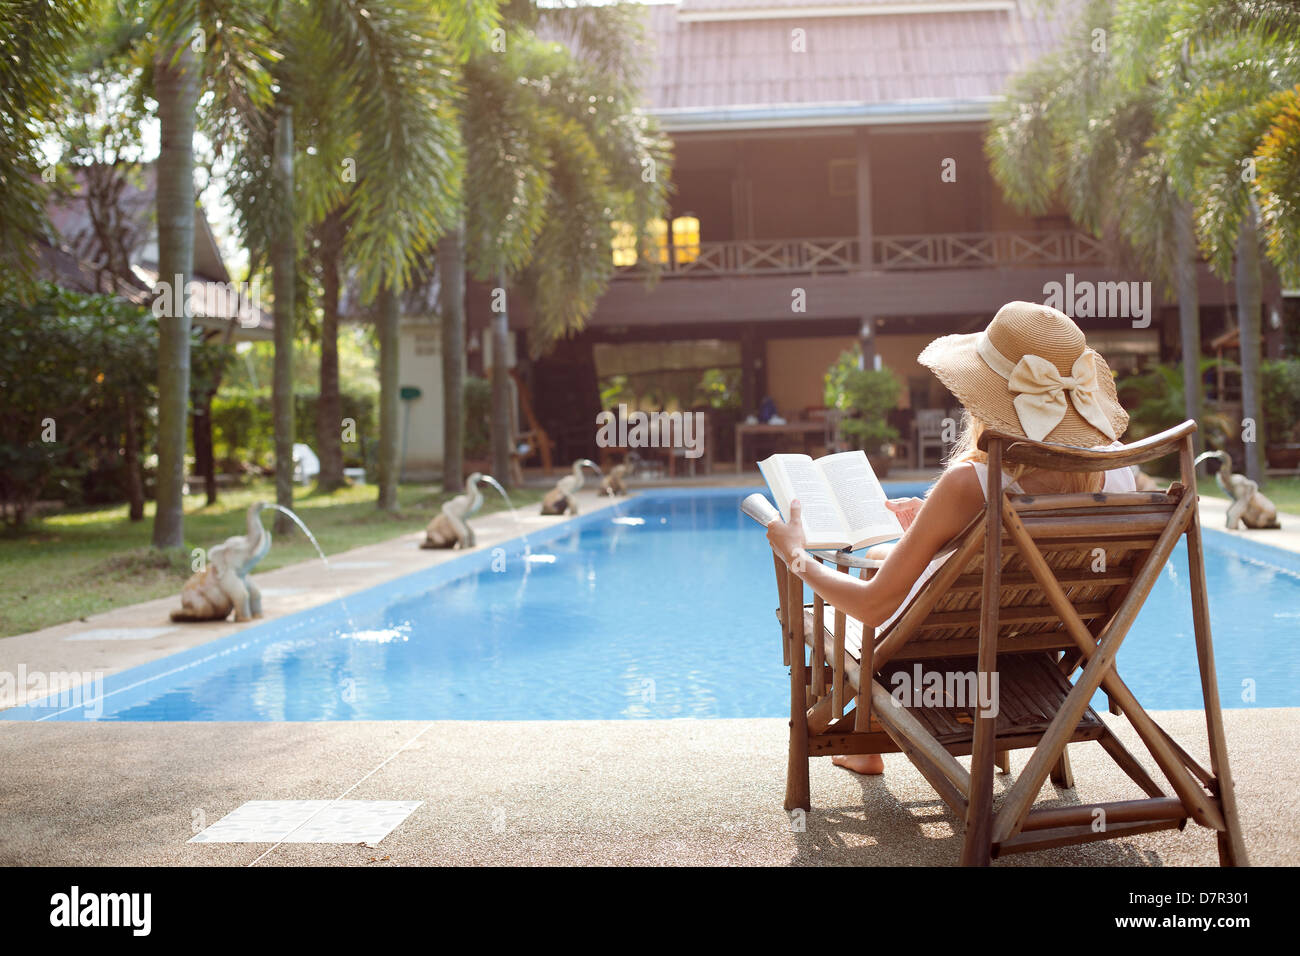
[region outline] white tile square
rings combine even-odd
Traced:
[[[175,627],[151,627],[137,628],[120,627],[116,628],[99,628],[87,630],[64,638],[65,641],[105,641],[128,640],[145,640],[175,631]]]
[[[250,800],[190,839],[189,843],[274,843],[377,844],[419,807],[423,801]]]

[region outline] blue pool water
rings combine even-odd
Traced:
[[[351,635],[338,601],[108,677],[90,707],[27,706],[0,713],[8,719],[258,721],[393,719],[566,719],[780,717],[788,712],[788,671],[782,666],[771,557],[763,533],[737,510],[746,489],[652,492],[529,537],[534,560],[525,561],[519,541],[493,552],[485,550],[348,598],[360,637]],[[1228,707],[1300,706],[1300,558],[1207,530],[1205,537],[1215,647],[1222,703]],[[1150,709],[1197,708],[1200,694],[1187,589],[1185,548],[1180,546],[1122,648],[1119,669],[1141,702]],[[922,486],[895,485],[890,495],[917,494]]]

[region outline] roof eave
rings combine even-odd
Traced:
[[[649,114],[657,118],[664,132],[673,133],[755,129],[792,129],[816,127],[894,125],[930,123],[988,121],[992,107],[1000,97],[980,97],[966,99],[944,99],[852,104],[794,104],[783,106],[742,106],[718,108],[676,108],[648,110]]]
[[[272,341],[274,337],[274,329],[262,324],[252,326],[244,325],[238,320],[217,316],[194,315],[191,320],[193,325],[204,330],[207,338],[225,339],[234,342]]]

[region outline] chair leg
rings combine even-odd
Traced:
[[[1234,867],[1247,865],[1243,842],[1241,837],[1239,824],[1234,813],[1228,823],[1230,830],[1216,833],[1220,867]]]
[[[1006,750],[1002,750],[997,753],[996,758],[996,764],[1002,774],[1010,774],[1011,770],[1010,752]]]
[[[1195,510],[1187,534],[1188,571],[1194,628],[1206,721],[1212,772],[1215,776],[1217,797],[1225,828],[1217,833],[1220,863],[1224,866],[1247,866],[1248,862],[1239,820],[1232,777],[1229,767],[1222,713],[1219,699],[1216,670],[1213,652],[1199,517]],[[1191,489],[1196,488],[1190,435],[1185,441],[1179,455],[1183,479]]]
[[[996,758],[1006,751],[994,752],[994,717],[977,716],[970,767],[970,798],[967,810],[966,826],[960,860],[962,866],[990,867],[992,860],[993,796],[994,763]]]
[[[807,714],[807,686],[808,682],[802,611],[803,582],[791,572],[787,584],[787,605],[790,609],[792,632],[789,638],[791,689],[791,706],[790,735],[785,806],[787,812],[797,809],[810,811],[809,752]]]
[[[787,772],[787,782],[784,806],[787,811],[798,809],[809,811],[811,807],[809,771],[809,753],[806,729],[801,730],[792,725],[789,750],[789,760]]]
[[[1068,755],[1068,745],[1062,750],[1059,758],[1050,771],[1050,780],[1055,786],[1065,789],[1073,789],[1075,784]]]
[[[1001,487],[1002,445],[995,439],[988,448],[989,483],[986,496],[984,565],[977,665],[982,687],[988,675],[996,674],[998,621],[1001,586],[1003,492]],[[963,866],[990,866],[993,837],[993,788],[996,748],[996,716],[981,709],[974,720],[966,827],[960,861]]]

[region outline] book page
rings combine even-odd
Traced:
[[[758,463],[775,495],[784,519],[789,520],[789,505],[791,500],[798,499],[802,507],[802,519],[805,533],[810,545],[835,547],[848,543],[847,530],[832,492],[820,470],[809,457],[801,455],[775,455]],[[780,481],[772,482],[769,471],[775,472]]]
[[[859,450],[827,456],[814,463],[826,478],[847,525],[848,535],[855,547],[900,536],[904,532],[896,516],[886,506],[887,496],[871,468],[864,452]]]

